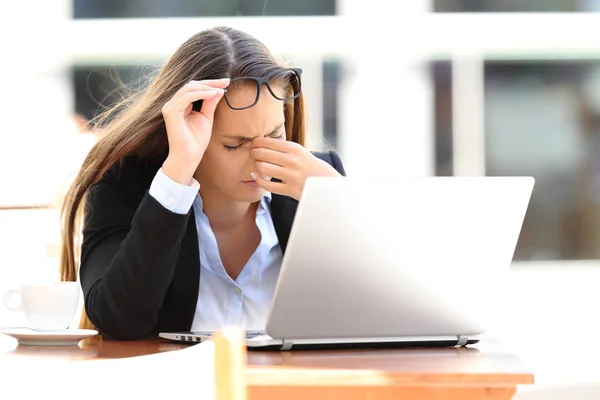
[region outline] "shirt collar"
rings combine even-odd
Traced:
[[[272,198],[272,193],[270,192],[265,191],[264,195],[260,201],[257,210],[257,216],[263,215],[265,213],[270,210],[270,205]],[[197,204],[200,210],[204,209],[203,208],[203,205],[201,195],[200,197],[199,192],[196,198],[198,204]]]
[[[257,216],[262,215],[268,211],[269,209],[272,198],[272,194],[269,192],[265,192],[265,193],[263,197],[259,203],[257,210]]]

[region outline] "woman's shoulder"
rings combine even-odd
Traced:
[[[154,177],[162,164],[133,156],[128,156],[113,164],[103,175],[99,181],[91,189],[97,188],[101,187],[113,191],[118,191],[125,197],[130,199],[134,202],[140,201],[150,186]]]
[[[345,175],[345,170],[342,162],[340,157],[336,151],[332,150],[326,151],[313,151],[312,154],[316,157],[326,162],[335,168],[340,174]]]
[[[111,166],[103,177],[102,179],[110,181],[114,183],[126,183],[130,184],[136,182],[140,184],[146,181],[151,182],[160,167],[160,163],[155,162],[135,156],[125,156],[122,160],[118,161]]]
[[[312,154],[316,157],[331,164],[332,160],[332,158],[335,153],[335,156],[339,157],[335,151],[329,150],[331,151],[311,151]]]

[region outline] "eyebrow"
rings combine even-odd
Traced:
[[[253,140],[256,136],[255,137],[251,137],[238,135],[222,135],[222,137],[230,139],[234,139],[241,142],[245,141],[249,141]],[[284,122],[282,122],[266,135],[264,136],[269,136],[274,134],[282,128],[284,124]]]

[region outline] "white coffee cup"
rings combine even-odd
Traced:
[[[19,289],[13,289],[8,291],[4,297],[4,303],[7,308],[12,311],[23,311],[31,329],[42,331],[59,331],[66,330],[71,323],[76,313],[79,299],[79,282],[54,282],[52,283],[30,283],[22,284]]]

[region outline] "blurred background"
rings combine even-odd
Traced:
[[[572,379],[593,374],[588,368],[559,369],[567,362],[583,357],[600,331],[596,321],[600,273],[600,42],[596,37],[600,19],[600,0],[369,0],[62,0],[3,2],[0,8],[3,22],[0,27],[2,94],[0,98],[0,184],[0,292],[23,280],[58,278],[59,217],[56,205],[76,169],[98,137],[86,124],[99,110],[118,99],[118,80],[133,87],[143,87],[169,55],[188,37],[205,28],[226,24],[254,35],[278,55],[303,69],[303,90],[307,99],[310,148],[334,147],[340,154],[350,175],[433,176],[532,175],[537,181],[517,246],[504,298],[499,299],[490,332],[510,345],[538,372],[538,380]],[[21,324],[21,317],[0,307],[0,327]]]

